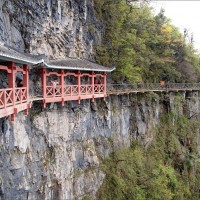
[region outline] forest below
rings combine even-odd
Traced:
[[[113,153],[109,158],[102,162],[101,168],[105,172],[106,177],[102,186],[98,194],[98,199],[105,200],[124,200],[128,199],[141,200],[161,200],[159,199],[168,200],[196,200],[200,199],[200,160],[198,155],[197,142],[198,141],[197,136],[200,126],[198,120],[189,120],[185,115],[177,118],[175,113],[170,113],[162,117],[160,125],[156,127],[154,131],[155,137],[150,146],[145,148],[136,141],[133,142],[131,148],[127,149],[122,149]],[[177,119],[173,121],[175,117]]]

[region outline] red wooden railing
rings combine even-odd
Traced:
[[[92,86],[90,85],[81,85],[80,88],[80,95],[91,95],[92,93]]]
[[[27,97],[27,88],[25,87],[20,87],[22,88],[9,89],[11,88],[5,89],[0,89],[0,108],[5,108],[19,104],[27,102],[28,98]]]
[[[20,88],[16,88],[15,91],[15,104],[23,103],[27,102],[28,99],[27,94],[27,88],[26,87],[22,87]]]
[[[80,96],[80,98],[81,98],[88,95],[94,95],[98,96],[98,94],[104,94],[105,92],[104,88],[105,89],[103,84],[95,84],[94,86],[90,85],[80,85],[80,95],[79,92],[79,86],[77,85],[64,85],[64,95],[65,97],[70,96]],[[62,97],[62,89],[61,85],[57,85],[56,87],[52,86],[46,86],[46,98],[51,98]],[[93,90],[94,92],[94,93],[92,92]]]
[[[0,118],[3,117],[10,115],[11,115],[11,119],[13,122],[16,113],[24,110],[26,111],[25,114],[27,114],[30,107],[28,96],[27,89],[26,87],[20,87],[22,88],[18,88],[10,89],[11,88],[5,89],[0,89]]]
[[[94,94],[103,94],[104,92],[104,85],[102,84],[98,84],[100,85],[94,85]]]
[[[57,102],[61,102],[62,106],[64,106],[64,102],[66,101],[77,100],[79,104],[80,103],[81,99],[92,99],[93,102],[95,98],[105,98],[106,96],[106,73],[96,73],[92,72],[88,73],[82,73],[78,70],[76,73],[68,72],[65,70],[61,70],[58,72],[48,72],[47,69],[43,68],[42,71],[42,78],[43,102],[43,107],[45,108],[47,103]],[[49,77],[52,76],[56,76],[56,82],[59,82],[59,85],[55,86],[47,86],[48,80],[49,79],[53,79]],[[73,82],[75,82],[75,84],[71,85],[66,85],[65,81],[69,76],[73,76]],[[83,76],[89,77],[89,84],[82,84],[82,80],[81,80]],[[100,84],[95,84],[95,80],[97,80],[97,79],[101,82],[103,83]]]
[[[12,95],[13,97],[13,90],[11,89],[0,89],[0,108],[5,108],[9,106],[12,106],[14,101],[13,100]]]
[[[169,92],[170,91],[200,91],[200,83],[173,83],[167,84],[163,86],[158,83],[153,84],[152,82],[147,84],[137,84],[133,85],[121,84],[116,84],[108,85],[106,90],[105,84],[83,85],[64,85],[64,88],[62,88],[62,85],[57,85],[56,87],[50,86],[46,86],[46,98],[43,97],[39,99],[47,102],[44,103],[57,102],[63,102],[72,100],[76,100],[80,101],[82,99],[92,99],[100,97],[105,97],[106,95],[114,94],[132,93],[143,92],[141,93],[153,91],[155,92],[158,91],[164,92],[163,91]],[[27,87],[22,87],[18,88],[10,89],[12,88],[0,89],[0,118],[10,115],[13,115],[20,111],[27,110],[30,108],[30,104],[28,94]],[[38,100],[36,99],[32,99],[31,101]]]
[[[8,88],[4,89],[0,89],[0,118],[11,115],[11,120],[13,121],[15,117],[15,114],[23,110],[25,111],[25,114],[28,114],[28,110],[30,107],[28,91],[29,86],[28,84],[29,80],[28,65],[24,63],[23,67],[16,67],[14,62],[8,62],[8,66],[4,66],[0,65],[0,70],[3,70],[7,72],[8,76]],[[16,74],[17,72],[21,73],[22,77],[22,85],[25,87],[20,87],[16,88],[16,82],[15,84],[16,78]]]
[[[65,85],[64,88],[64,96],[74,96],[78,95],[78,85],[68,85],[70,86]]]

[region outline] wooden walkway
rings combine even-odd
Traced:
[[[158,92],[168,92],[195,91],[200,91],[200,83],[174,83],[170,84],[167,86],[160,86],[159,82],[154,84],[148,84],[140,85],[134,84],[136,85],[124,84],[108,84],[107,87],[107,96],[110,95],[118,95],[134,93],[139,93]],[[45,99],[41,96],[33,96],[29,98],[30,103],[31,103],[35,101],[42,101]]]
[[[158,83],[151,83],[147,84],[137,84],[133,85],[123,84],[107,84],[106,89],[102,86],[103,89],[97,91],[99,96],[98,97],[94,95],[93,97],[88,98],[88,96],[80,99],[84,99],[105,98],[106,96],[113,95],[118,95],[134,93],[139,93],[158,92],[162,92],[166,93],[171,92],[178,92],[183,91],[181,92],[190,91],[200,91],[200,83],[172,83],[162,86]],[[26,92],[26,88],[18,88],[10,90],[6,89],[1,89],[0,92],[0,118],[10,115],[11,115],[11,119],[13,122],[15,114],[19,112],[24,110],[26,115],[27,113],[28,115],[28,109],[32,107],[33,102],[38,102],[43,104],[46,99],[42,96],[32,96],[28,97]],[[76,100],[72,94],[71,96],[73,97],[69,98],[66,97],[66,101]],[[60,100],[58,101],[50,101],[51,100],[51,96],[47,97],[50,99],[49,102],[60,102]],[[54,96],[54,100],[56,98],[60,99],[60,98],[59,94],[58,96]]]
[[[170,92],[189,91],[200,91],[200,83],[171,83],[167,85],[163,86],[162,86],[158,83],[153,84],[149,83],[150,84],[137,84],[133,85],[123,84],[115,84],[107,85],[107,95],[116,95],[134,93],[139,93],[156,92]]]

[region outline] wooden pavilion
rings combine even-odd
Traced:
[[[81,99],[92,99],[93,102],[95,98],[104,98],[107,96],[106,91],[106,73],[111,72],[116,68],[108,68],[87,60],[74,58],[68,58],[46,61],[44,59],[40,59],[38,55],[33,55],[20,52],[7,46],[0,46],[0,79],[3,83],[4,76],[3,78],[4,73],[1,71],[5,71],[7,75],[7,85],[3,87],[0,84],[0,118],[10,115],[13,122],[15,117],[18,112],[23,111],[27,115],[30,107],[29,90],[29,72],[30,68],[37,68],[41,70],[42,90],[43,107],[45,108],[47,103],[60,102],[63,106],[65,101],[77,100],[80,104]],[[21,85],[16,84],[17,74],[21,72]]]

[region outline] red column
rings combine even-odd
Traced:
[[[92,87],[92,102],[94,102],[94,72],[92,71],[91,83]]]
[[[80,105],[81,96],[80,92],[81,82],[81,74],[79,70],[78,72],[77,80],[78,90],[78,102]]]
[[[64,78],[64,71],[62,68],[61,72],[61,76],[60,80],[61,90],[62,102],[62,106],[64,106],[64,95],[65,97],[64,90],[65,85]]]
[[[13,102],[13,108],[14,106],[13,110],[14,108],[14,114],[11,114],[11,121],[14,121],[15,117],[15,115],[17,112],[16,108],[15,107],[15,78],[16,68],[14,62],[9,62],[8,65],[8,67],[11,71],[12,72],[8,74],[8,86],[11,90],[12,88],[12,98],[11,98]]]
[[[8,64],[8,68],[11,69],[11,73],[9,73],[8,78],[9,83],[8,81],[8,87],[11,88],[15,88],[15,78],[16,68],[14,62],[9,62]]]
[[[107,96],[106,89],[106,75],[105,71],[103,75],[103,79],[104,91],[104,101],[106,96]]]
[[[23,73],[23,87],[26,87],[27,91],[26,89],[26,97],[28,103],[29,97],[29,83],[28,85],[29,81],[29,73],[28,66],[26,63],[24,66],[23,64],[23,69],[25,73]]]
[[[29,71],[28,66],[29,65],[25,64],[23,66],[24,73],[23,71],[23,87],[26,87],[26,95],[27,109],[25,111],[25,115],[29,114],[28,113],[28,108],[30,108],[29,99]]]
[[[46,68],[42,68],[42,82],[43,96],[43,108],[46,108]]]

